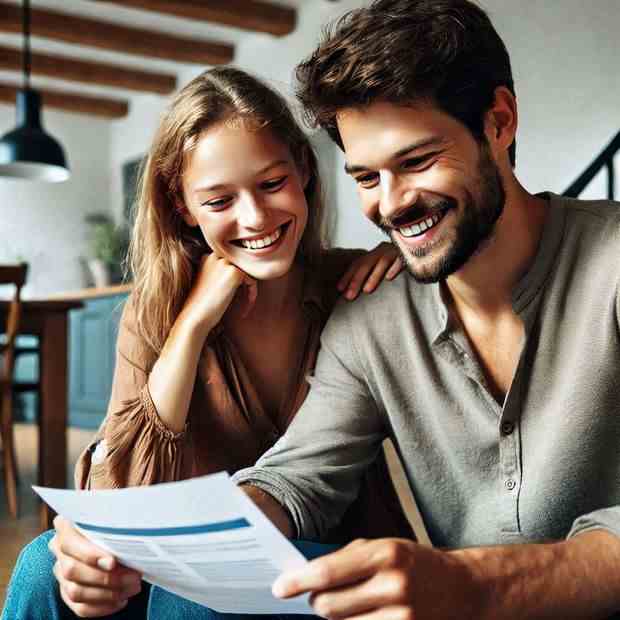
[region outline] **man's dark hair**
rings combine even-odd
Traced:
[[[410,105],[423,101],[429,102],[464,124],[478,141],[484,140],[484,115],[493,104],[495,89],[505,85],[514,95],[514,87],[509,57],[506,48],[484,10],[467,0],[376,0],[368,7],[350,11],[324,31],[321,43],[312,55],[297,68],[298,96],[305,107],[307,117],[312,124],[322,126],[342,149],[342,143],[336,123],[336,114],[343,108],[365,106],[377,101],[385,101],[399,105]],[[509,148],[510,164],[515,165],[515,142]]]

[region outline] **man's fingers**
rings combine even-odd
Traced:
[[[375,570],[375,560],[372,554],[370,544],[349,545],[335,552],[311,561],[299,569],[286,572],[279,576],[274,583],[272,589],[274,596],[281,598],[286,598],[309,592],[317,592],[328,589],[343,587],[367,578],[372,575]]]
[[[311,598],[311,603],[318,615],[328,618],[348,618],[371,613],[375,610],[411,603],[409,595],[410,590],[409,583],[401,572],[388,570],[376,573],[368,579],[360,581],[351,585],[316,593]],[[394,616],[383,616],[391,618]]]

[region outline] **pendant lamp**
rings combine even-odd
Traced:
[[[59,182],[67,180],[70,175],[65,155],[62,146],[51,136],[44,131],[41,122],[41,95],[30,87],[31,54],[30,49],[30,7],[29,0],[23,0],[22,16],[23,26],[23,88],[17,92],[16,102],[17,127],[0,138],[0,176],[51,182]]]

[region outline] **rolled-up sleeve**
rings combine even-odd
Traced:
[[[283,437],[259,459],[255,466],[241,470],[232,478],[239,484],[251,484],[264,490],[276,499],[289,513],[296,529],[296,536],[311,539],[321,539],[329,529],[337,524],[348,506],[357,496],[361,480],[367,467],[375,460],[385,434],[383,419],[369,393],[345,307],[342,303],[335,311],[322,334],[321,345],[314,376],[310,378],[311,388],[307,398]]]
[[[620,537],[620,506],[615,506],[598,510],[579,517],[575,520],[567,537],[568,538],[593,530],[602,529]]]

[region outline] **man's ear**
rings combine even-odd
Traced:
[[[310,175],[309,156],[307,146],[303,150],[303,151],[299,162],[296,163],[302,187],[305,192],[307,187],[310,180]]]
[[[494,101],[490,109],[487,111],[485,119],[485,133],[489,144],[494,151],[508,150],[508,149],[515,139],[518,123],[517,105],[516,98],[510,90],[504,86],[495,88]]]

